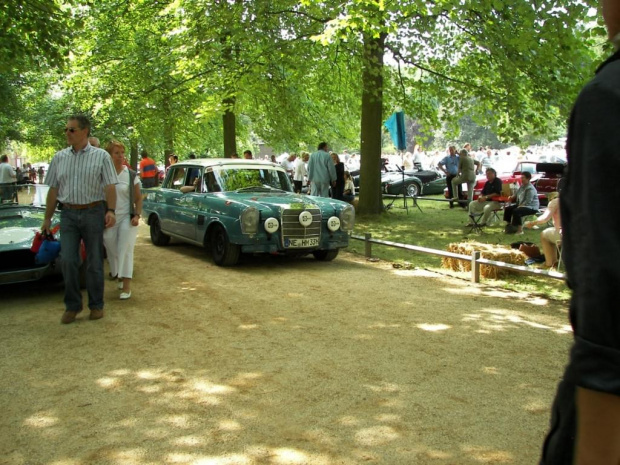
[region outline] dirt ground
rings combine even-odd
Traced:
[[[549,417],[549,407],[566,359],[571,336],[564,305],[416,270],[399,270],[343,252],[333,263],[321,263],[310,257],[294,260],[270,257],[248,258],[235,268],[218,268],[200,248],[173,243],[164,249],[151,246],[147,227],[142,224],[136,250],[133,298],[122,302],[113,281],[107,281],[105,319],[90,322],[85,311],[73,325],[61,325],[62,284],[54,283],[22,285],[1,289],[0,312],[1,367],[0,386],[0,464],[84,465],[89,464],[141,465],[160,464],[225,465],[480,464],[535,464]]]

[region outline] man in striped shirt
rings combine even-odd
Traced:
[[[103,297],[104,287],[103,258],[103,229],[115,225],[116,190],[117,176],[110,155],[105,151],[89,144],[90,122],[85,116],[79,115],[69,117],[65,130],[67,142],[70,146],[56,153],[49,167],[45,183],[49,186],[45,217],[41,230],[50,233],[51,219],[55,211],[57,202],[62,205],[60,222],[62,270],[65,284],[65,311],[60,322],[67,324],[75,321],[76,316],[82,309],[82,296],[80,288],[80,240],[84,241],[87,257],[86,283],[91,320],[102,319],[104,303]]]

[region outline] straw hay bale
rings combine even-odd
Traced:
[[[504,246],[488,244],[476,242],[462,242],[448,244],[447,250],[451,252],[471,256],[473,251],[480,251],[481,258],[484,258],[519,265],[524,265],[526,257],[521,251]],[[447,257],[442,257],[442,266],[455,271],[469,272],[471,269],[471,262]],[[485,278],[496,279],[515,272],[488,265],[481,265],[480,270],[481,276]]]

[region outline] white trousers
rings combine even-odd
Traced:
[[[131,225],[129,215],[128,215],[117,220],[114,226],[110,228],[106,228],[103,235],[104,245],[106,249],[111,275],[119,278],[132,278],[133,274],[133,254],[137,236],[138,228]]]

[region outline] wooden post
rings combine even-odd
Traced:
[[[480,251],[473,251],[472,253],[471,264],[471,281],[474,283],[479,283],[480,281],[480,265],[477,260],[480,258]]]
[[[365,254],[366,258],[371,258],[371,254],[372,244],[370,241],[371,238],[371,234],[369,233],[365,233]]]

